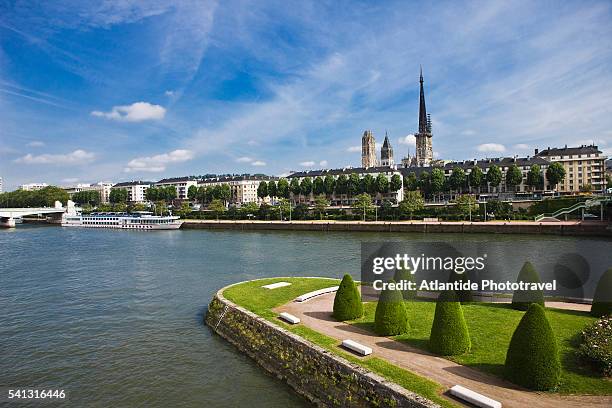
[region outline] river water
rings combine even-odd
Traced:
[[[234,282],[262,277],[285,276],[318,276],[339,277],[348,272],[359,277],[361,241],[434,239],[447,242],[474,241],[506,241],[510,250],[513,242],[537,241],[539,247],[553,247],[574,242],[575,238],[527,236],[388,234],[296,232],[254,232],[187,230],[149,232],[20,225],[15,229],[0,231],[0,386],[64,389],[69,397],[66,406],[219,407],[247,406],[254,407],[309,406],[285,385],[269,375],[202,324],[203,314],[210,299],[219,288]],[[610,240],[581,240],[604,251],[610,249]]]

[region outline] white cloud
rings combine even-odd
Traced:
[[[416,140],[414,136],[414,134],[409,134],[399,139],[399,144],[405,145],[409,145],[413,146],[416,144]]]
[[[327,160],[323,160],[319,162],[319,166],[324,167],[326,167],[328,165],[328,161]]]
[[[167,153],[165,153],[153,156],[136,158],[128,162],[127,167],[123,170],[126,172],[133,172],[137,171],[146,172],[160,172],[165,170],[168,164],[183,162],[191,160],[194,156],[192,151],[183,149],[178,149]]]
[[[251,165],[256,166],[266,166],[266,162],[260,160],[256,160],[252,162]]]
[[[66,154],[46,154],[36,155],[28,154],[14,161],[18,163],[29,164],[55,164],[59,165],[78,164],[86,163],[91,161],[96,157],[93,153],[78,149],[74,151]]]
[[[166,111],[164,107],[146,102],[136,102],[130,105],[114,106],[110,112],[94,111],[90,112],[92,116],[101,117],[118,121],[133,122],[137,122],[149,120],[160,120],[164,118]]]
[[[353,152],[351,153],[361,152],[362,147],[358,145],[354,145],[356,146],[351,146],[347,148],[347,152]]]
[[[300,166],[305,167],[311,167],[315,165],[315,162],[313,161],[306,161],[302,162],[299,162]]]
[[[164,94],[166,95],[164,96],[173,97],[175,95],[175,91],[173,90],[166,90]]]
[[[484,143],[486,144],[481,144],[477,146],[477,150],[480,152],[504,152],[506,149],[504,145],[496,143]]]
[[[45,146],[45,143],[41,141],[32,141],[26,144],[28,145],[25,146],[32,147],[41,147]]]
[[[245,156],[241,157],[240,156],[237,160],[236,158],[236,162],[241,163],[250,163],[254,160],[252,158]]]
[[[515,149],[522,150],[526,150],[530,148],[530,146],[529,145],[520,143],[521,144],[515,144],[514,147]]]
[[[252,165],[253,166],[266,166],[267,163],[261,160],[255,159],[247,156],[243,156],[236,159],[236,162],[241,163],[248,163]]]

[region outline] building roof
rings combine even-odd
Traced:
[[[152,185],[155,183],[151,181],[130,181],[128,182],[124,182],[118,183],[113,185],[113,187],[126,187],[140,185]]]
[[[543,150],[535,154],[538,156],[551,156],[570,155],[581,154],[598,153],[602,153],[596,145],[583,145],[576,147],[567,147],[567,145],[562,148],[552,148],[548,147],[547,149]]]
[[[191,176],[185,176],[183,177],[166,178],[161,180],[160,180],[155,184],[174,183],[190,181],[198,181],[197,177]]]
[[[279,178],[274,176],[258,175],[239,175],[237,176],[229,176],[211,177],[198,181],[198,184],[217,183],[221,182],[221,183],[225,182],[238,181],[267,181],[278,180]]]

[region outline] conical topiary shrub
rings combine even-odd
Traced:
[[[459,290],[455,291],[457,296],[457,300],[463,303],[473,302],[473,296],[472,291],[468,289],[469,290]],[[450,276],[448,282],[452,283],[453,282],[457,281],[461,282],[465,282],[469,280],[469,278],[466,272],[460,274],[453,271],[451,271]]]
[[[505,375],[508,380],[534,390],[549,390],[556,387],[560,379],[561,367],[556,340],[551,327],[546,317],[544,308],[538,304],[531,304],[518,325],[512,337],[507,353],[505,365]]]
[[[356,319],[363,316],[363,306],[361,301],[360,294],[352,278],[349,274],[345,274],[336,293],[333,308],[333,317],[340,321]]]
[[[512,308],[519,310],[527,310],[531,303],[536,303],[544,307],[544,296],[542,290],[516,290],[513,295],[512,302]],[[517,282],[534,283],[540,283],[541,281],[537,272],[531,263],[527,261],[523,266],[517,278]]]
[[[612,315],[612,268],[610,268],[602,275],[599,281],[594,294],[591,312],[593,316],[599,317],[608,315]]]
[[[409,269],[397,269],[394,276],[394,281],[398,283],[403,280],[404,281],[415,282],[414,276]],[[416,298],[417,290],[412,290],[406,289],[401,292],[404,300],[413,300]]]
[[[387,336],[402,334],[407,331],[409,326],[407,312],[403,300],[402,292],[398,290],[383,290],[379,298],[375,314],[374,330],[378,335]],[[395,283],[392,279],[389,283]]]
[[[430,349],[436,354],[446,356],[463,354],[471,349],[471,342],[467,325],[463,313],[461,305],[454,291],[445,291],[440,294],[436,305],[435,314],[430,336],[429,345]]]

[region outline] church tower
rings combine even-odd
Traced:
[[[375,140],[373,134],[370,130],[366,130],[362,137],[362,167],[366,168],[373,167],[377,166],[377,159],[375,145]]]
[[[386,166],[390,167],[394,165],[393,150],[393,149],[388,138],[387,132],[386,134],[385,132],[385,137],[381,150],[381,166]]]
[[[421,68],[420,77],[420,95],[419,118],[419,126],[418,133],[415,134],[416,144],[416,166],[430,166],[433,158],[431,123],[431,119],[426,110],[424,93],[422,69]]]

